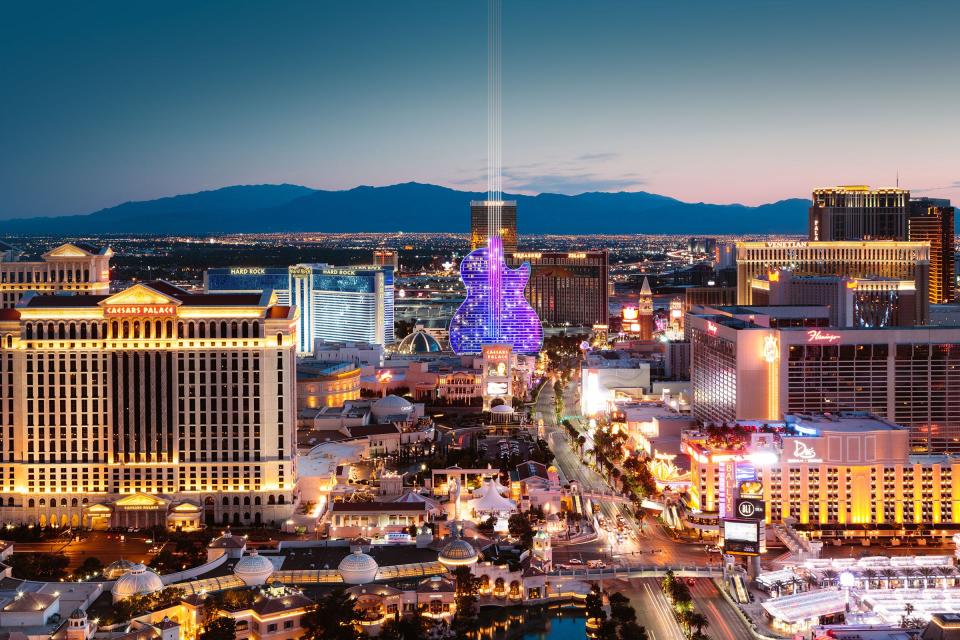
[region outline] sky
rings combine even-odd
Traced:
[[[116,204],[238,184],[294,183],[327,190],[415,181],[482,190],[486,183],[486,4],[484,0],[150,2],[94,1],[0,3],[0,217],[83,213]],[[808,195],[814,187],[849,184],[902,185],[924,195],[960,199],[958,82],[960,3],[924,0],[788,1],[503,0],[503,154],[505,191],[519,193],[642,190],[694,201],[755,204]]]

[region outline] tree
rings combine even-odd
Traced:
[[[682,617],[684,623],[688,630],[694,630],[694,635],[701,635],[702,629],[708,626],[709,622],[705,615],[696,611],[691,610],[685,612]]]
[[[52,553],[29,552],[27,553],[14,553],[7,562],[11,565],[13,577],[28,580],[34,580],[48,582],[56,582],[67,575],[66,570],[69,564],[69,560],[66,556]]]
[[[425,636],[427,629],[427,621],[419,610],[412,615],[406,616],[401,616],[398,612],[392,619],[388,620],[384,623],[378,636],[379,640],[419,640]]]
[[[361,616],[352,599],[343,589],[337,589],[323,597],[302,616],[302,626],[306,632],[300,640],[358,640],[364,636],[358,629]]]
[[[103,565],[100,559],[94,556],[88,556],[83,562],[77,570],[75,574],[82,575],[86,575],[99,573],[103,569]]]
[[[593,619],[601,623],[606,619],[607,615],[603,608],[603,594],[598,584],[594,583],[586,597],[585,601],[586,611],[588,618]]]
[[[236,634],[236,622],[231,616],[219,616],[207,624],[202,632],[198,636],[199,640],[235,640]]]
[[[627,622],[620,624],[618,640],[649,640],[649,637],[645,627],[641,626],[635,622]]]
[[[534,532],[533,528],[526,514],[520,513],[510,515],[508,522],[508,530],[511,536],[518,539],[522,546],[528,549],[532,547]]]
[[[451,572],[455,581],[455,599],[456,609],[452,623],[452,627],[458,637],[466,637],[478,628],[478,597],[480,585],[480,579],[474,576],[468,566],[459,566]]]

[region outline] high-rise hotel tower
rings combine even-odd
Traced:
[[[71,294],[105,294],[109,292],[110,282],[109,263],[114,251],[107,247],[101,248],[78,242],[63,244],[43,254],[41,261],[21,261],[19,249],[0,241],[0,309],[11,308],[28,292]]]
[[[497,202],[485,201],[471,201],[471,251],[487,246],[490,233],[489,229],[490,215],[497,215],[493,210],[495,205],[499,205],[499,216],[500,224],[499,235],[503,243],[504,254],[509,255],[517,251],[518,242],[517,227],[517,201],[501,201]]]
[[[295,357],[297,309],[277,304],[272,292],[248,294],[192,294],[162,281],[136,285],[113,295],[59,296],[27,294],[15,308],[0,312],[0,521],[105,528],[109,526],[195,528],[201,524],[282,522],[292,514],[295,476]]]

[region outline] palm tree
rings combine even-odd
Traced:
[[[682,618],[684,624],[688,631],[695,629],[695,634],[699,635],[702,633],[702,629],[708,626],[709,622],[705,615],[699,612],[692,610],[683,613]]]
[[[863,571],[863,576],[866,580],[867,588],[870,589],[874,588],[874,581],[877,576],[877,572],[869,568]]]
[[[832,586],[839,574],[836,571],[829,569],[823,571],[823,576],[828,586]]]
[[[897,578],[899,574],[896,570],[889,568],[885,568],[880,571],[881,575],[886,579],[886,588],[889,589],[891,588],[891,584],[893,579]]]
[[[923,579],[923,587],[924,589],[928,588],[928,580],[933,577],[936,572],[933,568],[927,567],[920,567],[917,572]]]
[[[781,580],[776,580],[772,586],[776,589],[778,599],[782,594],[782,590],[785,585],[785,582]]]
[[[941,566],[936,569],[943,579],[942,585],[945,590],[947,587],[947,580],[955,576],[955,569],[951,566]]]

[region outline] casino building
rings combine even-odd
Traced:
[[[753,304],[753,281],[784,267],[799,276],[819,275],[844,276],[860,279],[887,278],[898,281],[913,280],[916,292],[916,320],[918,324],[926,323],[929,316],[929,269],[930,246],[928,242],[902,242],[888,241],[878,242],[852,241],[838,242],[791,241],[787,242],[737,242],[737,303],[743,305]]]
[[[781,420],[785,414],[811,414],[853,411],[868,412],[909,428],[912,452],[960,452],[960,380],[960,327],[827,328],[824,319],[816,319],[816,306],[799,314],[806,321],[778,321],[777,315],[798,310],[793,308],[697,307],[685,319],[691,342],[692,415],[707,423],[723,423],[738,420]]]
[[[112,295],[50,296],[27,294],[14,309],[0,311],[0,522],[97,528],[164,526],[191,530],[201,524],[282,522],[292,514],[295,477],[295,355],[297,310],[278,303],[272,292],[237,294],[193,294],[160,281],[135,285]]]
[[[42,255],[42,261],[18,261],[19,253],[15,248],[0,241],[0,309],[12,309],[27,292],[34,291],[45,294],[70,293],[100,295],[109,293],[110,281],[109,264],[114,252],[109,248],[99,248],[83,243],[69,243],[61,245]]]
[[[525,296],[543,323],[553,325],[591,326],[608,323],[608,255],[606,251],[591,251],[587,252],[517,252],[508,255],[508,264],[515,268],[527,261],[531,267],[531,274],[525,290]]]
[[[682,436],[682,451],[690,456],[691,471],[687,523],[706,532],[717,530],[720,518],[749,517],[752,512],[771,524],[793,519],[797,529],[809,531],[810,537],[853,537],[950,536],[960,529],[960,456],[910,454],[908,430],[866,413],[842,412],[826,415],[786,415],[784,421],[742,421],[735,432],[687,431]],[[741,508],[741,502],[750,502],[748,508]]]
[[[297,351],[300,355],[311,355],[316,340],[331,342],[362,342],[370,344],[388,345],[395,342],[394,327],[394,268],[390,265],[347,267],[335,267],[325,264],[300,264],[285,268],[259,267],[212,268],[205,273],[205,290],[209,292],[245,292],[271,290],[276,291],[278,303],[296,306],[300,311]]]

